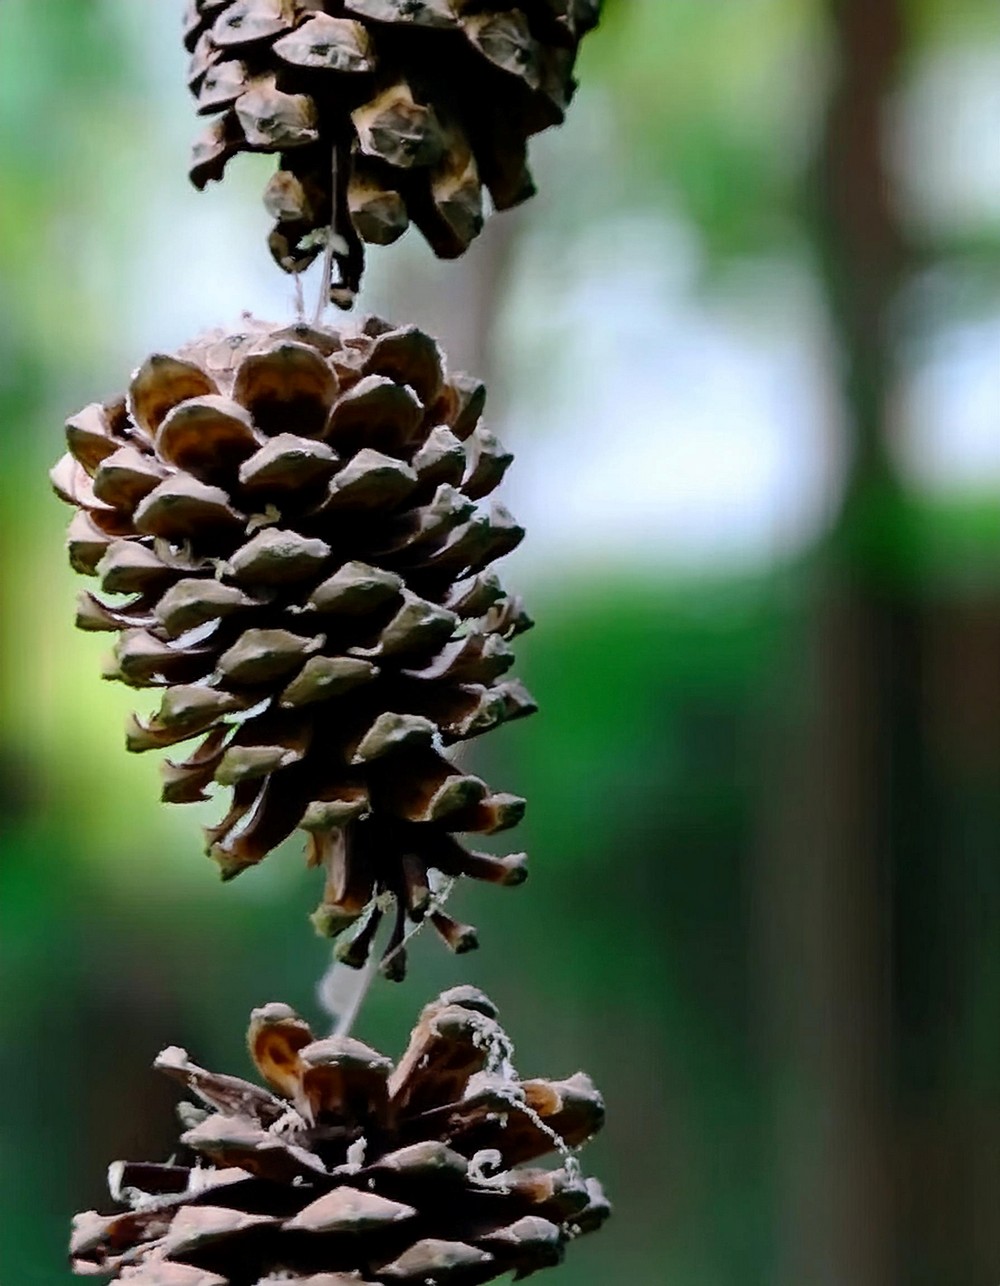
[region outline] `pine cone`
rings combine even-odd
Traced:
[[[210,782],[233,788],[231,809],[207,834],[209,851],[226,879],[259,862],[298,827],[308,833],[308,860],[328,873],[316,926],[331,937],[368,915],[340,957],[360,967],[390,900],[399,903],[385,971],[402,977],[406,926],[427,916],[455,951],[475,946],[475,932],[437,910],[436,887],[461,874],[508,886],[525,879],[525,856],[495,857],[465,850],[455,832],[500,832],[519,821],[525,804],[458,770],[441,751],[536,708],[520,682],[502,678],[513,660],[508,641],[531,624],[519,599],[508,597],[487,565],[519,544],[523,532],[499,504],[482,514],[475,503],[494,489],[512,459],[479,421],[486,390],[465,376],[447,376],[435,341],[415,329],[393,329],[372,318],[357,336],[299,326],[276,331],[248,320],[245,334],[210,334],[176,356],[154,355],[134,374],[127,399],[86,408],[66,426],[70,451],[51,473],[56,492],[78,509],[69,530],[70,562],[120,601],[81,594],[77,624],[119,635],[106,675],[137,688],[164,689],[158,713],[129,721],[127,744],[132,751],[167,748],[198,736],[200,744],[185,760],[165,763],[163,799],[174,804],[201,801]]]
[[[347,1286],[350,1282],[472,1285],[514,1272],[517,1280],[562,1261],[565,1243],[600,1226],[611,1210],[597,1181],[582,1179],[572,1150],[591,1138],[603,1124],[604,1102],[588,1077],[581,1073],[565,1081],[519,1080],[511,1064],[512,1049],[491,1002],[473,987],[459,987],[425,1008],[398,1065],[348,1036],[316,1041],[308,1025],[284,1005],[272,1004],[253,1012],[248,1047],[259,1072],[278,1096],[234,1077],[215,1075],[192,1064],[183,1050],[170,1047],[156,1061],[156,1067],[186,1085],[207,1110],[181,1105],[183,1158],[168,1165],[118,1163],[110,1172],[114,1197],[129,1208],[108,1218],[89,1211],[75,1220],[71,1251],[77,1273],[104,1273],[133,1286]],[[552,1170],[525,1167],[557,1149],[564,1154],[564,1167]]]
[[[454,258],[464,253],[483,226],[483,185],[497,210],[512,208],[535,192],[527,161],[527,141],[531,135],[561,122],[576,86],[572,75],[580,39],[597,24],[601,0],[483,0],[190,0],[184,33],[192,56],[189,82],[202,114],[217,117],[195,144],[190,178],[199,189],[222,176],[230,157],[244,151],[279,153],[281,167],[266,191],[265,204],[276,221],[270,244],[275,259],[287,272],[300,272],[319,254],[331,223],[337,235],[336,254],[341,276],[330,299],[349,308],[365,265],[362,243],[389,245],[414,222],[440,258]]]

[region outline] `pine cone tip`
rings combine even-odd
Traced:
[[[282,270],[298,274],[329,248],[340,273],[331,284],[331,301],[345,309],[353,304],[364,268],[364,244],[391,245],[414,223],[441,259],[462,256],[485,225],[485,188],[496,211],[511,209],[536,191],[526,158],[530,136],[562,122],[577,85],[573,73],[580,42],[598,23],[601,0],[486,0],[482,5],[457,0],[191,0],[183,33],[190,53],[189,84],[201,115],[214,117],[194,145],[190,177],[198,189],[222,178],[230,159],[244,151],[277,153],[280,167],[265,190],[264,203],[275,222],[269,238],[270,251]]]

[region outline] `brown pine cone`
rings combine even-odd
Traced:
[[[511,1062],[512,1049],[491,1002],[473,987],[459,987],[425,1008],[398,1065],[348,1036],[317,1041],[307,1024],[285,1005],[271,1004],[253,1013],[248,1036],[251,1057],[276,1095],[234,1077],[215,1075],[196,1066],[176,1047],[162,1052],[155,1066],[186,1085],[204,1107],[181,1105],[183,1155],[168,1165],[117,1163],[110,1171],[113,1196],[127,1209],[110,1217],[91,1212],[76,1217],[71,1249],[76,1273],[102,1273],[133,1286],[362,1286],[366,1283],[472,1286],[513,1272],[517,1280],[561,1262],[567,1242],[600,1226],[611,1210],[597,1181],[583,1179],[572,1153],[603,1125],[604,1103],[589,1078],[581,1072],[565,1081],[519,1080]],[[532,1163],[557,1150],[564,1155],[561,1169],[539,1169]]]
[[[298,827],[308,834],[308,860],[328,873],[316,926],[332,937],[361,919],[360,931],[338,953],[355,967],[364,963],[387,903],[398,902],[385,972],[402,977],[406,926],[427,917],[455,951],[475,946],[475,933],[439,910],[438,887],[461,875],[509,886],[525,879],[525,856],[496,857],[465,850],[455,832],[495,833],[517,823],[525,804],[455,767],[442,751],[536,708],[520,682],[503,677],[514,659],[508,641],[531,624],[519,599],[506,595],[488,564],[516,547],[524,533],[499,504],[482,513],[476,503],[496,487],[512,459],[480,422],[486,390],[468,377],[446,375],[436,342],[414,328],[394,329],[373,318],[356,336],[299,326],[276,330],[248,320],[244,334],[205,336],[176,356],[152,355],[134,375],[127,398],[87,408],[67,424],[69,451],[52,472],[57,494],[77,508],[67,540],[74,569],[99,577],[112,602],[82,593],[77,624],[119,635],[106,677],[164,692],[156,715],[131,718],[126,741],[132,751],[167,748],[197,737],[201,743],[185,759],[165,763],[163,799],[176,804],[203,800],[211,783],[233,788],[232,805],[222,822],[207,830],[208,849],[226,879],[259,862]]]
[[[483,227],[483,186],[497,211],[514,207],[535,192],[527,161],[527,142],[531,135],[561,122],[576,86],[572,75],[580,40],[599,20],[600,0],[463,0],[190,0],[184,34],[192,55],[189,82],[201,114],[216,117],[194,146],[191,179],[198,188],[221,177],[230,157],[245,151],[279,153],[279,168],[264,197],[275,224],[270,243],[275,260],[288,272],[302,271],[320,252],[331,223],[337,235],[336,258],[341,272],[330,299],[349,308],[365,265],[362,241],[385,246],[400,237],[412,219],[440,258],[455,258],[465,251]]]

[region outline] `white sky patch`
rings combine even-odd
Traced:
[[[918,228],[930,233],[948,235],[980,232],[984,223],[1000,223],[1000,51],[995,42],[987,46],[960,45],[931,51],[912,70],[909,83],[899,97],[894,117],[895,169],[903,190],[906,212]]]
[[[900,449],[900,462],[911,483],[929,493],[1000,488],[1000,313],[990,318],[949,328],[938,336],[929,354],[912,376],[903,394],[901,419],[906,426]]]
[[[653,226],[596,228],[572,257],[590,267],[561,298],[556,292],[546,307],[522,290],[506,326],[527,365],[538,351],[555,356],[551,385],[539,400],[534,379],[525,379],[521,395],[515,372],[502,435],[518,452],[509,485],[512,507],[532,533],[531,547],[521,555],[525,563],[572,557],[626,558],[678,568],[765,562],[813,539],[825,521],[835,497],[837,468],[831,457],[830,402],[825,396],[819,323],[799,291],[785,289],[787,274],[777,272],[778,289],[755,301],[759,315],[749,319],[744,307],[701,302],[693,295],[695,245]],[[640,234],[646,247],[645,263],[636,260],[629,249]],[[539,280],[529,268],[525,280]]]

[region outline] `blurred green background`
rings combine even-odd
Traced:
[[[530,536],[506,569],[540,623],[521,643],[521,669],[544,711],[475,752],[497,783],[530,798],[520,841],[534,859],[525,890],[461,890],[453,905],[482,928],[483,950],[458,962],[421,938],[406,987],[376,986],[357,1032],[396,1054],[419,1007],[445,985],[475,980],[499,1002],[526,1075],[590,1069],[609,1099],[609,1127],[587,1155],[617,1203],[616,1219],[550,1278],[571,1286],[996,1286],[1000,1265],[1000,25],[993,0],[608,0],[605,28],[589,39],[570,125],[534,146],[541,196],[518,214],[499,217],[464,262],[440,266],[415,237],[376,255],[362,307],[428,325],[460,365],[491,376],[491,422],[519,455],[505,494]],[[72,631],[74,585],[61,548],[65,513],[44,482],[67,412],[119,389],[143,356],[248,310],[288,319],[292,290],[268,262],[258,193],[269,164],[236,166],[227,186],[198,197],[183,178],[194,115],[185,97],[178,0],[2,0],[0,7],[0,826],[0,1281],[5,1286],[66,1284],[65,1229],[72,1210],[102,1204],[106,1162],[170,1151],[174,1092],[147,1069],[160,1046],[179,1042],[208,1065],[244,1073],[243,1030],[251,1006],[280,997],[322,1023],[315,985],[328,956],[304,920],[318,893],[293,847],[223,889],[200,852],[197,811],[159,807],[155,756],[127,758],[120,725],[135,696],[98,680],[102,641]]]

